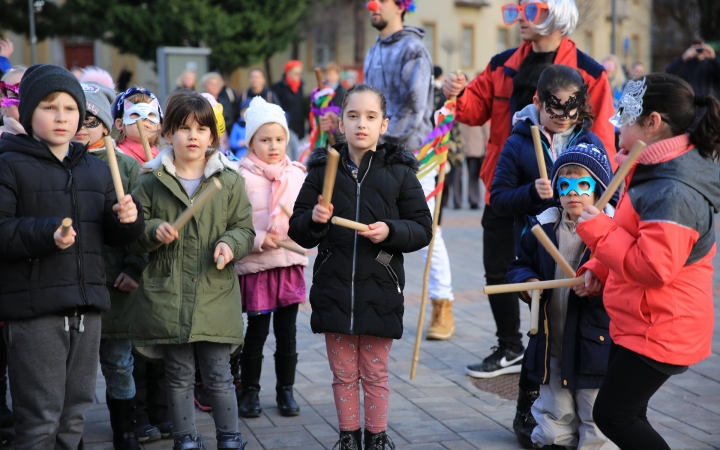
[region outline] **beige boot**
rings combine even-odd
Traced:
[[[446,299],[432,299],[433,308],[430,327],[428,329],[426,337],[427,340],[447,340],[451,338],[455,332],[454,319],[452,311],[452,302]]]

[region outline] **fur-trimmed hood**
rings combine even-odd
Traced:
[[[386,143],[379,144],[376,150],[376,155],[381,157],[385,165],[402,164],[410,167],[413,172],[417,173],[419,169],[419,162],[415,156],[401,144]],[[327,147],[319,147],[313,150],[306,163],[308,171],[320,166],[324,166],[327,160]],[[348,158],[348,147],[345,142],[337,149],[343,159]]]
[[[176,169],[174,163],[174,152],[172,147],[166,147],[152,160],[144,164],[140,170],[138,176],[153,172],[162,165],[165,167],[165,171],[175,177],[177,177]],[[209,178],[214,174],[227,168],[238,171],[238,165],[230,160],[220,152],[217,152],[208,159],[204,173],[205,178]]]

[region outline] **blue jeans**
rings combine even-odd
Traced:
[[[133,371],[134,358],[132,354],[132,344],[130,339],[102,339],[100,343],[100,361],[102,372],[106,381],[106,391],[108,396],[113,399],[120,400],[125,400],[134,398],[136,393],[134,380],[132,375]]]

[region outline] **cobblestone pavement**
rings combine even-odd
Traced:
[[[388,433],[398,448],[423,450],[438,449],[520,449],[511,428],[516,402],[476,388],[472,379],[464,375],[464,367],[487,356],[495,343],[494,334],[495,329],[487,298],[482,292],[483,284],[481,211],[446,210],[443,231],[450,254],[456,300],[454,305],[457,333],[450,341],[422,341],[418,372],[415,381],[408,380],[418,318],[421,287],[422,262],[418,254],[406,255],[407,278],[405,328],[404,338],[393,345],[390,367],[391,407]],[[263,415],[256,419],[240,419],[240,428],[251,449],[331,449],[337,438],[337,420],[331,387],[332,378],[328,366],[323,338],[311,333],[309,325],[310,307],[303,305],[298,318],[298,347],[300,352],[295,396],[301,406],[301,415],[292,419],[279,416],[274,397],[273,336],[268,339],[263,368],[261,400]],[[714,284],[716,329],[712,356],[681,375],[672,377],[653,398],[650,404],[649,419],[674,449],[703,449],[720,448],[720,335],[717,324],[720,311],[720,277],[716,271]],[[97,403],[88,414],[84,440],[88,450],[111,449],[108,413],[104,404],[104,381],[99,374],[97,389]],[[197,411],[198,428],[205,438],[205,448],[215,449],[213,421],[209,414]],[[160,441],[144,446],[149,450],[172,448],[172,441]],[[522,330],[529,328],[529,312],[523,307]],[[720,267],[720,257],[716,257],[716,267]]]

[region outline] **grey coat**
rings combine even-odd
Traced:
[[[381,90],[387,98],[387,109],[390,120],[388,129],[382,141],[396,144],[403,144],[409,149],[414,150],[420,147],[422,142],[432,129],[431,117],[433,112],[433,65],[430,55],[423,42],[424,30],[415,27],[407,26],[402,30],[382,39],[378,36],[377,41],[369,51],[364,64],[364,82]]]

